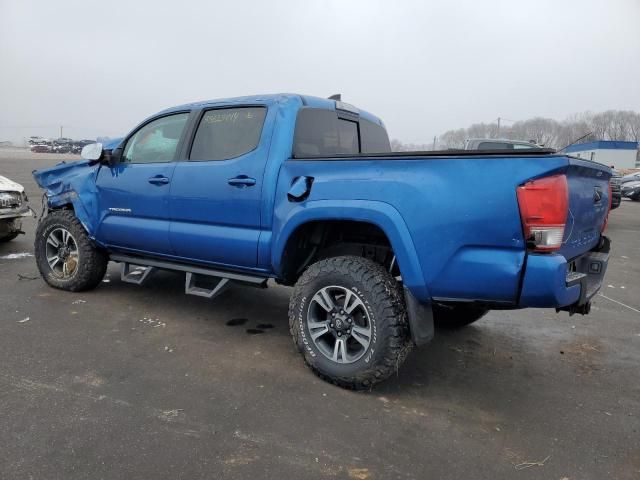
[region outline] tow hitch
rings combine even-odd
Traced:
[[[602,236],[598,246],[588,253],[580,257],[572,262],[574,267],[571,271],[567,273],[566,282],[567,287],[578,284],[581,286],[580,297],[576,303],[555,309],[558,311],[568,311],[570,315],[577,314],[587,315],[591,309],[591,300],[598,292],[602,284],[608,263],[610,248],[610,242],[609,238]]]

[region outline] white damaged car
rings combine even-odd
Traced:
[[[28,200],[24,190],[23,186],[0,175],[0,242],[7,242],[17,237],[22,231],[22,218],[31,216],[31,211],[27,202]]]

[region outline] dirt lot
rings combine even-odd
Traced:
[[[164,272],[142,288],[120,282],[117,265],[111,265],[106,281],[95,291],[77,294],[51,290],[39,279],[33,257],[7,258],[10,253],[33,253],[34,220],[26,222],[26,235],[0,248],[0,479],[67,479],[328,478],[379,479],[409,478],[564,479],[640,479],[640,285],[640,204],[626,201],[611,216],[609,232],[614,244],[606,284],[586,318],[547,310],[493,312],[475,325],[458,332],[439,332],[431,346],[415,351],[395,378],[369,393],[348,392],[321,382],[304,366],[289,337],[286,317],[289,289],[277,286],[264,291],[236,285],[215,301],[183,295],[183,276]],[[35,208],[39,211],[41,195],[30,176],[31,170],[60,162],[61,156],[0,149],[0,173],[24,184]],[[263,334],[250,333],[261,323]]]

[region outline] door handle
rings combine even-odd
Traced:
[[[150,177],[148,180],[149,183],[157,185],[167,184],[171,182],[169,178],[164,176],[158,175],[159,176]]]
[[[229,185],[237,187],[242,188],[250,186],[254,186],[256,184],[256,180],[245,175],[239,175],[239,176],[229,179],[228,182]]]

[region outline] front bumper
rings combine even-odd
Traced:
[[[610,241],[607,237],[602,236],[598,246],[589,252],[568,263],[562,255],[552,254],[529,254],[519,302],[520,307],[556,308],[560,310],[566,310],[572,313],[588,313],[591,300],[601,288],[609,259]]]
[[[26,202],[23,205],[17,208],[0,208],[0,220],[7,219],[19,218],[32,216],[31,211]]]

